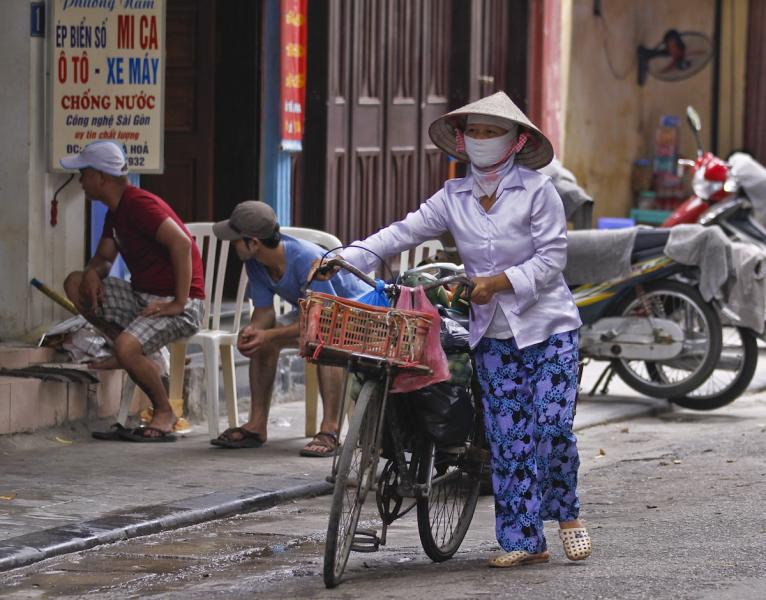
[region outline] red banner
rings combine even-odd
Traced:
[[[281,134],[283,150],[299,150],[303,134],[303,120],[305,104],[307,8],[306,10],[306,0],[281,0],[281,87]]]

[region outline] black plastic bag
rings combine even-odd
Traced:
[[[465,442],[472,427],[474,418],[474,407],[470,387],[453,385],[449,382],[442,382],[425,387],[410,394],[413,408],[424,429],[438,446],[447,446],[460,445]]]
[[[440,328],[440,340],[442,347],[447,354],[459,352],[467,352],[469,349],[469,334],[468,330],[456,321],[446,316],[442,316]]]

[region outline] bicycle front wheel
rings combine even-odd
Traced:
[[[379,457],[377,442],[382,402],[381,396],[384,385],[380,382],[368,380],[364,384],[359,394],[338,463],[325,547],[324,562],[324,581],[327,588],[336,587],[340,581],[352,547],[361,509],[374,478]]]
[[[484,432],[480,407],[476,403],[482,402],[474,391],[476,411],[473,429],[466,444],[452,448],[439,448],[432,442],[419,444],[417,482],[423,484],[431,480],[431,488],[427,497],[419,497],[417,501],[418,528],[422,546],[427,555],[435,562],[446,561],[455,554],[468,531],[479,496],[483,463]]]

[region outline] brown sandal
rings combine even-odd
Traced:
[[[300,452],[300,456],[309,457],[323,457],[332,456],[340,447],[337,434],[329,432],[323,432],[319,431],[312,439]],[[311,447],[318,448],[312,450]]]

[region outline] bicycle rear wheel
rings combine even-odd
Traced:
[[[343,447],[338,463],[333,496],[329,519],[324,558],[324,581],[327,588],[336,587],[340,581],[352,547],[361,509],[374,478],[379,457],[377,442],[382,402],[381,394],[383,387],[381,382],[368,380],[364,384],[358,396],[349,428],[343,443]]]
[[[468,530],[478,501],[483,460],[483,429],[480,422],[481,416],[477,412],[474,428],[466,445],[462,448],[438,449],[433,442],[420,444],[417,482],[423,484],[432,474],[432,486],[428,496],[418,498],[417,503],[418,528],[422,546],[427,555],[435,562],[443,562],[452,557],[458,549]]]

